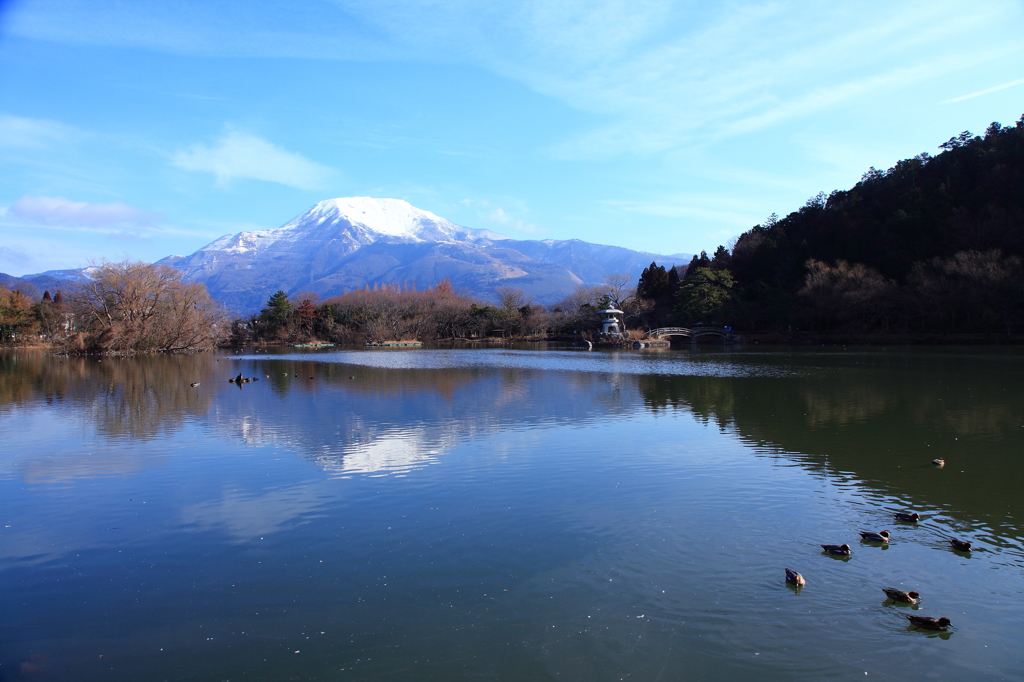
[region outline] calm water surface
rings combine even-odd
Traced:
[[[779,350],[701,349],[646,353],[537,350],[360,350],[297,354],[207,354],[129,359],[57,358],[27,353],[0,354],[0,680],[789,680],[852,679],[1020,680],[1024,678],[1024,356],[1020,349]],[[948,634],[909,629],[904,614],[950,617]],[[880,590],[887,586],[922,592],[920,606],[895,606]],[[889,546],[859,543],[858,530],[891,530]],[[819,543],[852,544],[848,561],[822,554]],[[799,592],[783,583],[785,566],[802,572],[809,584]],[[907,509],[925,515],[919,524],[896,524],[891,513]],[[972,540],[978,552],[952,552],[947,536]],[[239,387],[227,381],[238,373],[260,379]]]

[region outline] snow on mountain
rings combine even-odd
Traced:
[[[350,197],[324,200],[277,229],[247,232],[222,237],[203,249],[238,254],[267,250],[282,241],[305,241],[311,232],[324,234],[338,230],[348,231],[354,242],[365,244],[373,243],[382,238],[405,241],[423,241],[439,243],[469,241],[482,239],[499,240],[507,237],[489,231],[464,228],[427,211],[414,207],[406,201],[386,198]]]
[[[604,275],[624,271],[637,276],[652,260],[670,264],[668,257],[574,240],[519,241],[490,231],[463,227],[399,199],[352,197],[324,200],[277,229],[227,234],[188,256],[171,256],[158,262],[180,268],[187,280],[204,282],[212,295],[237,312],[252,312],[261,308],[271,293],[281,289],[290,294],[309,290],[325,298],[378,282],[414,283],[421,288],[431,286],[448,277],[456,288],[491,301],[499,286],[519,287],[540,303],[552,303],[565,297],[579,284],[599,284]]]
[[[378,234],[418,241],[472,241],[481,231],[464,228],[427,211],[414,207],[405,201],[394,199],[378,199],[366,197],[351,197],[326,200],[320,202],[279,229],[279,232],[309,229],[313,225],[333,224],[343,221],[362,226]],[[487,233],[486,238],[506,238],[494,233]]]

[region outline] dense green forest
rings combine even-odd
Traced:
[[[637,295],[650,303],[640,322],[652,327],[670,323],[715,322],[750,331],[789,330],[871,332],[1014,333],[1024,321],[1024,116],[1010,128],[993,122],[982,137],[966,131],[939,146],[941,154],[923,154],[901,161],[885,172],[871,168],[853,188],[815,196],[799,209],[780,219],[775,214],[741,235],[730,250],[720,246],[711,257],[703,252],[676,273],[653,264],[640,279]]]

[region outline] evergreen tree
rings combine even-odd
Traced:
[[[710,267],[690,268],[676,295],[676,312],[685,319],[698,319],[704,321],[710,321],[713,315],[717,312],[730,300],[734,281],[728,270],[715,270]]]
[[[261,318],[268,326],[272,330],[279,328],[288,322],[292,306],[286,293],[281,290],[279,290],[270,296],[267,303],[267,307],[261,310]]]
[[[650,266],[643,271],[639,280],[637,287],[637,295],[642,298],[649,299],[656,299],[663,295],[669,288],[669,274],[663,266],[659,266],[653,261]]]

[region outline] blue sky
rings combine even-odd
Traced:
[[[468,227],[487,228],[518,239],[574,238],[667,254],[714,249],[773,213],[788,214],[818,192],[851,187],[871,165],[882,169],[922,152],[938,153],[937,145],[966,128],[980,134],[992,120],[1010,125],[1024,113],[1024,4],[1018,1],[749,2],[402,0],[311,0],[301,3],[199,0],[146,3],[123,0],[0,0],[0,271],[17,275],[85,265],[92,259],[147,259],[192,252],[225,233],[278,227],[319,200],[341,196],[396,197]]]

